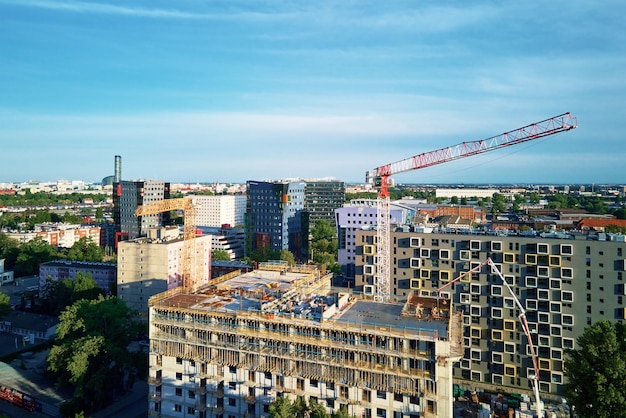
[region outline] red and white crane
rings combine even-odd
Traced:
[[[577,119],[568,112],[563,114],[485,139],[460,143],[456,145],[424,153],[402,160],[375,168],[366,173],[366,181],[378,188],[377,207],[377,252],[376,269],[374,277],[374,285],[375,299],[381,301],[389,300],[390,292],[390,213],[389,190],[392,175],[428,167],[518,144],[574,129],[577,127]]]
[[[539,374],[538,359],[529,328],[526,317],[526,312],[523,306],[495,263],[489,257],[487,260],[478,265],[457,277],[436,290],[438,299],[441,292],[446,288],[463,278],[473,273],[479,272],[484,266],[489,265],[492,273],[496,273],[514,300],[520,312],[518,316],[519,321],[524,333],[527,337],[529,349],[532,359],[535,374],[527,376],[532,382],[536,405],[535,404],[537,417],[543,417],[543,404],[540,399],[539,390]]]

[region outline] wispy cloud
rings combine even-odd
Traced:
[[[288,18],[288,15],[274,13],[252,12],[244,11],[224,13],[208,13],[192,12],[176,9],[133,7],[104,3],[79,1],[26,0],[0,0],[1,4],[26,7],[87,14],[118,15],[118,16],[139,17],[161,19],[183,19],[206,20],[265,20],[281,18]]]

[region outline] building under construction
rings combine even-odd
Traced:
[[[432,297],[410,297],[406,303],[376,302],[355,294],[333,291],[330,286],[331,275],[322,275],[313,265],[290,266],[283,262],[271,262],[260,265],[258,270],[242,274],[238,272],[213,280],[201,291],[191,293],[179,287],[150,298],[150,368],[149,372],[150,416],[169,417],[194,416],[203,417],[265,417],[269,415],[269,406],[280,396],[315,400],[332,412],[344,407],[351,416],[368,417],[419,417],[452,416],[452,364],[463,356],[462,317],[443,301]]]

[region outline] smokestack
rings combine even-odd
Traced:
[[[115,157],[115,162],[114,181],[115,183],[119,183],[121,180],[121,156],[117,155]]]

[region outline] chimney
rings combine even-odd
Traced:
[[[115,164],[114,179],[114,183],[119,183],[121,180],[121,156],[117,155],[115,157]]]

